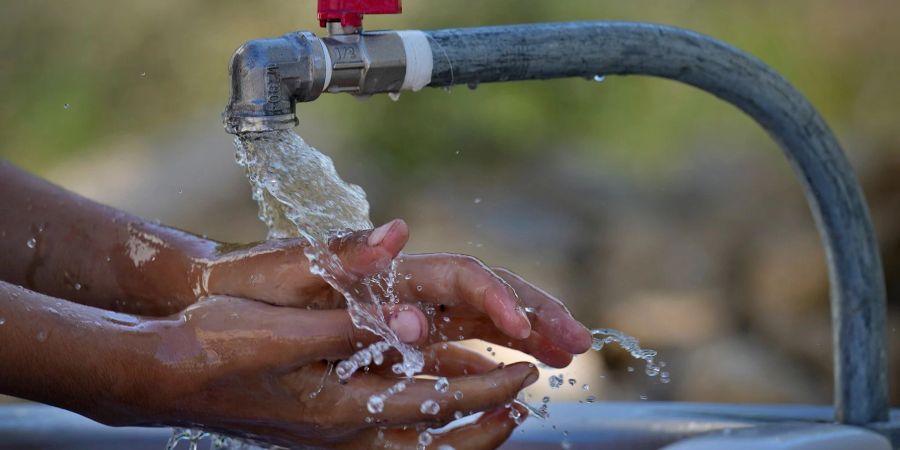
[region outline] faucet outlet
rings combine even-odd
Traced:
[[[433,62],[431,48],[425,33],[418,31],[385,31],[338,34],[320,38],[309,32],[290,33],[277,38],[253,40],[242,45],[233,56],[230,68],[231,82],[231,98],[223,115],[226,130],[233,134],[291,128],[299,123],[295,115],[296,103],[315,100],[322,92],[345,93],[361,96],[405,90],[419,90],[431,81]]]

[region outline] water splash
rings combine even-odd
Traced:
[[[410,378],[421,370],[425,363],[422,354],[412,347],[400,341],[385,319],[381,305],[400,302],[393,290],[397,273],[393,265],[386,273],[359,280],[346,271],[337,255],[331,252],[328,246],[329,239],[351,231],[372,228],[365,192],[358,186],[344,182],[337,173],[332,160],[308,144],[292,130],[280,130],[271,132],[242,134],[235,138],[237,162],[246,169],[252,188],[252,195],[259,205],[259,217],[269,227],[269,239],[301,237],[311,244],[304,249],[312,272],[325,280],[346,299],[348,311],[355,326],[381,336],[385,341],[363,349],[352,357],[339,363],[335,371],[340,379],[347,379],[357,370],[380,358],[382,353],[393,346],[404,358],[396,369]]]
[[[360,350],[351,357],[337,364],[334,371],[341,380],[348,379],[358,370],[373,363],[382,364],[384,352],[394,347],[402,356],[402,362],[393,365],[394,372],[411,378],[424,367],[424,357],[418,350],[400,341],[385,319],[382,306],[400,302],[393,288],[396,283],[396,272],[394,264],[385,272],[360,280],[345,269],[340,259],[328,247],[329,240],[354,231],[372,228],[365,192],[358,186],[347,183],[340,178],[331,159],[309,145],[291,129],[259,133],[244,133],[235,138],[236,162],[245,168],[252,188],[252,196],[259,206],[259,218],[268,226],[268,239],[303,238],[310,244],[304,249],[312,273],[321,277],[346,299],[348,311],[355,326],[380,336],[383,340]],[[368,408],[371,413],[382,412],[386,398],[405,389],[406,383],[400,382],[384,393],[370,398]],[[209,436],[224,449],[250,448],[243,440],[202,433],[201,437]],[[185,431],[177,429],[170,440],[170,450],[185,438]],[[195,431],[188,431],[192,444]]]
[[[599,328],[591,330],[593,340],[591,348],[595,351],[601,351],[607,344],[614,343],[630,354],[634,358],[644,361],[645,365],[645,374],[651,377],[660,376],[660,382],[665,384],[669,382],[669,376],[668,372],[664,371],[665,363],[661,361],[657,362],[657,351],[649,349],[642,349],[637,338],[625,334],[620,331],[609,328]],[[629,371],[633,371],[633,368],[629,367]]]
[[[666,384],[670,381],[668,372],[664,371],[665,362],[657,360],[657,354],[655,350],[641,348],[638,339],[613,329],[607,328],[598,328],[591,331],[592,339],[592,350],[600,351],[607,345],[612,343],[616,344],[628,352],[631,356],[644,362],[646,366],[645,373],[651,377],[659,376],[660,383]],[[550,416],[548,405],[551,401],[551,396],[543,396],[539,407],[533,406],[520,397],[514,401],[525,408],[529,411],[529,416],[547,420]],[[577,389],[578,381],[574,378],[566,378],[564,373],[559,373],[548,376],[549,387],[554,390],[564,389],[567,385],[571,388]],[[560,444],[561,448],[571,448],[572,444],[568,437],[568,432],[563,431]],[[589,395],[583,400],[578,402],[590,404],[597,402],[597,396]],[[580,391],[588,394],[591,390],[591,386],[585,383],[580,385]],[[647,400],[649,396],[642,394],[639,399]],[[540,364],[541,369],[550,369],[547,365]],[[534,311],[526,307],[526,312],[531,313]],[[520,418],[511,416],[518,423]],[[635,368],[629,367],[629,372],[633,372]],[[490,352],[490,347],[486,350]]]
[[[167,443],[166,450],[175,450],[181,442],[188,442],[187,450],[198,450],[200,441],[211,436],[210,434],[199,430],[194,430],[179,428],[175,428],[172,435]]]
[[[259,205],[259,217],[269,227],[269,239],[304,237],[310,244],[305,251],[313,273],[320,276],[345,297],[354,325],[380,336],[385,340],[361,349],[352,357],[338,363],[334,371],[340,379],[347,379],[356,371],[373,363],[382,364],[384,352],[395,347],[404,359],[392,367],[394,372],[410,378],[422,370],[424,363],[423,355],[412,347],[401,342],[387,324],[381,306],[399,302],[394,290],[397,278],[395,267],[362,280],[357,279],[345,270],[339,258],[327,248],[329,239],[356,230],[372,228],[365,192],[357,186],[344,182],[338,175],[331,159],[307,144],[292,129],[261,133],[246,133],[235,138],[237,162],[246,169],[252,188],[252,195]],[[657,351],[639,348],[639,340],[613,329],[599,328],[592,331],[594,351],[600,351],[606,344],[615,343],[646,364],[645,374],[660,377],[660,382],[667,383],[669,379],[663,362],[656,362]],[[176,429],[170,442],[169,450],[185,439],[191,442],[191,449],[201,437],[212,437],[214,449],[255,449],[242,440],[195,431]],[[407,388],[407,381],[401,381],[382,393],[370,397],[366,408],[373,414],[383,412],[385,399]],[[533,417],[547,418],[547,400],[539,410],[516,398],[516,403],[525,406]],[[427,400],[420,405],[421,413],[437,414],[440,408],[436,401]],[[558,389],[567,382],[575,387],[576,379],[566,380],[562,374],[550,377],[551,387]],[[434,387],[439,392],[446,392],[450,387],[438,379]],[[462,392],[456,391],[453,398],[462,398]],[[479,197],[472,201],[478,205],[483,200]],[[455,411],[454,417],[459,418],[464,414]],[[533,308],[525,308],[526,312],[534,312]],[[429,435],[419,437],[428,441]],[[595,399],[590,395],[588,403]]]

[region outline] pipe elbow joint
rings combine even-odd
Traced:
[[[290,33],[277,38],[252,40],[241,46],[233,55],[230,66],[231,96],[223,115],[226,131],[232,134],[288,129],[298,124],[295,112],[297,102],[314,101],[322,92],[341,93],[362,96],[404,90],[418,90],[430,83],[432,74],[432,51],[426,35],[420,31],[383,31],[385,32],[343,34],[320,38],[309,32]]]
[[[326,88],[329,60],[321,40],[309,32],[295,32],[275,38],[248,41],[235,51],[230,63],[231,96],[222,117],[227,132],[234,134],[291,128],[299,124],[295,112],[295,103],[315,100]]]

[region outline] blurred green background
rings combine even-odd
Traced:
[[[773,143],[751,120],[707,94],[667,81],[636,77],[609,77],[601,83],[579,79],[507,84],[406,93],[395,103],[383,95],[362,101],[346,96],[324,95],[314,103],[298,105],[301,135],[336,159],[340,172],[369,191],[375,223],[400,215],[412,225],[411,250],[459,250],[514,269],[563,298],[588,325],[618,327],[660,350],[672,370],[672,385],[662,385],[625,369],[635,363],[614,352],[584,357],[572,373],[596,386],[602,398],[634,400],[648,392],[651,399],[830,402],[831,366],[827,290],[823,255],[800,190]],[[167,223],[225,240],[248,241],[264,236],[219,116],[228,96],[227,64],[234,49],[246,40],[302,29],[318,31],[313,0],[6,1],[0,5],[0,156],[83,195]],[[367,28],[428,28],[568,20],[626,20],[669,24],[709,34],[758,56],[784,75],[817,106],[845,146],[865,185],[881,239],[890,293],[890,333],[894,405],[900,403],[897,368],[900,279],[900,147],[900,2],[820,0],[729,2],[717,0],[667,1],[405,0],[402,16],[368,16]]]
[[[124,2],[90,0],[60,1],[5,2],[0,20],[0,52],[4,62],[0,74],[2,155],[32,170],[64,162],[110,136],[161,130],[198,113],[222,108],[228,93],[226,65],[233,50],[245,40],[300,29],[317,30],[314,2],[307,0],[272,1],[186,1],[164,0]],[[769,145],[746,119],[708,96],[666,81],[611,78],[601,85],[573,80],[485,86],[476,93],[431,91],[406,96],[395,105],[384,96],[359,104],[347,96],[330,96],[300,108],[301,118],[315,115],[340,124],[354,144],[376,153],[385,170],[425,177],[453,155],[456,148],[476,147],[478,157],[496,163],[514,154],[542,151],[548,143],[571,142],[587,153],[616,152],[616,157],[643,166],[665,164],[698,135],[711,130]],[[860,3],[828,0],[735,2],[705,1],[575,1],[471,0],[445,1],[407,0],[401,16],[370,16],[365,23],[371,28],[428,28],[564,20],[632,20],[671,24],[707,33],[757,55],[787,77],[811,99],[841,136],[850,132],[896,143],[900,132],[893,126],[900,99],[896,83],[900,74],[900,27],[896,26],[900,3],[888,0]]]

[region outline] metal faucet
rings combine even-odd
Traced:
[[[323,0],[318,3],[320,24],[328,29],[329,36],[320,38],[309,32],[289,33],[277,38],[248,41],[236,51],[231,62],[232,96],[224,115],[226,130],[232,133],[290,128],[298,124],[295,112],[295,103],[315,100],[324,92],[363,95],[421,89],[431,77],[431,51],[424,33],[398,31],[362,32],[362,14],[400,13],[400,0],[361,1],[357,0]],[[414,70],[419,70],[417,79]]]
[[[594,22],[535,24],[423,31],[362,31],[363,15],[400,12],[400,0],[319,0],[319,21],[331,33],[322,39],[309,32],[290,33],[278,38],[249,41],[236,51],[231,63],[232,95],[223,117],[229,133],[257,132],[296,126],[295,103],[313,101],[325,92],[365,95],[464,84],[604,75],[651,75],[680,81],[713,94],[734,105],[756,120],[780,145],[800,177],[826,251],[830,279],[834,353],[834,389],[835,417],[838,422],[864,426],[888,420],[885,289],[881,262],[865,199],[844,153],[826,123],[802,94],[761,61],[739,50],[704,35],[671,27],[638,23]]]

